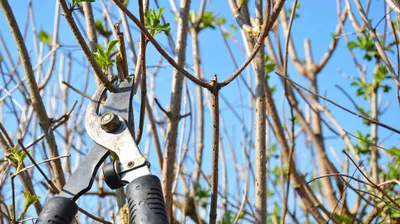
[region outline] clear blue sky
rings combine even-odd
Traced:
[[[314,60],[319,61],[327,49],[337,22],[336,1],[303,0],[298,13],[300,17],[295,20],[292,33],[300,60],[304,58],[303,49],[304,38],[311,39]],[[339,85],[348,91],[351,95],[355,96],[356,88],[350,88],[351,81],[340,76],[339,69],[348,75],[358,77],[356,70],[342,38],[334,55],[325,68],[319,75],[319,90],[321,94],[353,110],[352,104],[334,85]],[[219,31],[209,29],[201,32],[200,37],[200,47],[205,78],[209,80],[216,73],[221,80],[229,76],[235,71],[233,64],[228,56]],[[33,4],[36,26],[37,31],[44,30],[51,33],[54,19],[54,1],[48,0],[35,0]],[[326,105],[345,130],[351,133],[358,129],[368,132],[369,128],[362,125],[362,120],[339,109],[326,102]],[[157,75],[156,90],[156,96],[165,107],[169,102],[172,74],[172,70],[168,65]],[[399,108],[396,101],[394,88],[382,97],[383,104],[388,100],[392,101],[390,107],[380,121],[400,129],[399,124],[396,119],[399,113]],[[236,137],[233,144],[241,151],[241,129],[240,124],[230,111],[226,104],[222,102],[220,106],[228,129],[235,129]],[[236,24],[232,16],[226,1],[212,1],[206,8],[212,10],[215,14],[226,18],[226,25]],[[3,14],[0,12],[0,32],[16,60],[17,52]],[[26,1],[10,1],[21,29],[23,29],[26,19],[27,5]],[[234,82],[227,87],[220,92],[240,111],[238,84]],[[60,17],[60,43],[67,45],[77,45],[75,40],[63,17]],[[307,163],[302,163],[300,159],[310,159],[301,137],[297,143],[297,150],[300,168],[302,172],[310,171],[312,167]],[[384,14],[384,10],[379,8],[383,0],[372,1],[371,14],[373,24],[377,23]],[[276,75],[271,74],[271,84],[277,85],[277,92],[274,96],[278,110],[281,114],[282,91],[281,84]],[[85,73],[85,67],[75,65],[73,69],[72,84],[79,88],[83,86],[81,74]],[[172,32],[175,40],[176,25],[173,21],[173,16],[169,10],[169,1],[160,1],[160,4],[166,6],[165,14],[168,21],[172,26]],[[28,49],[32,55],[32,63],[34,66],[37,62],[31,36],[31,26],[28,26],[27,42]],[[206,141],[204,169],[210,173],[211,149],[210,150],[211,141]],[[149,45],[147,60],[147,65],[154,65],[159,59],[159,54]],[[325,142],[327,148],[332,145],[339,155],[344,145],[343,141],[337,138]],[[307,86],[304,78],[290,64],[289,73],[294,80]],[[229,42],[239,65],[244,62],[245,57],[232,41]],[[206,109],[206,139],[211,140],[211,118],[208,109]],[[191,38],[189,34],[187,56],[188,70],[192,72],[190,67],[192,63]],[[389,148],[398,144],[398,137],[395,133],[386,142],[384,146]],[[74,49],[73,56],[76,60],[82,61],[82,54],[75,48],[63,48],[62,53]],[[241,82],[238,83],[244,98],[244,105],[247,106],[249,102],[247,94]],[[153,162],[153,172],[158,173],[157,163],[153,150],[149,156]],[[136,1],[130,1],[129,8],[137,15]],[[168,46],[164,35],[159,34],[156,39],[166,46]],[[11,130],[15,130],[15,123],[8,121],[6,116],[6,124]],[[391,133],[381,128],[378,130],[383,138]],[[356,101],[361,105],[368,108],[368,102],[360,99]],[[192,9],[198,10],[199,1],[192,1]],[[195,94],[194,85],[188,81],[192,94]],[[242,46],[241,35],[236,31],[236,37]],[[93,93],[95,86],[92,80],[89,93]],[[139,36],[135,31],[134,40],[138,42]],[[72,99],[81,99],[76,95],[71,93]],[[347,32],[353,32],[352,28],[346,25]],[[349,35],[350,40],[354,40],[357,36]],[[193,160],[193,153],[190,154],[189,163]],[[58,79],[54,74],[53,86]],[[332,134],[325,130],[325,135],[332,136]],[[234,186],[234,178],[228,181]],[[113,8],[112,13],[117,14],[117,9]],[[288,1],[287,6],[291,6],[293,1]],[[382,30],[383,23],[377,29]],[[100,18],[96,9],[96,17]],[[58,64],[54,67],[58,72]],[[390,86],[395,87],[390,80]],[[236,192],[231,187],[230,192]],[[372,78],[371,71],[368,78]],[[140,146],[144,147],[144,140]],[[97,9],[101,4],[96,4]],[[373,69],[370,65],[369,72]],[[151,8],[156,7],[152,3]],[[4,53],[0,47],[0,53]],[[246,108],[244,114],[248,114]],[[242,153],[238,153],[239,159]],[[0,85],[4,84],[1,79]],[[357,55],[361,61],[360,54]],[[289,116],[287,110],[285,115]],[[1,98],[5,93],[1,93]],[[226,140],[223,145],[227,145]],[[225,152],[229,154],[227,148]],[[74,102],[71,98],[70,103]]]

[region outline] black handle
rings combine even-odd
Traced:
[[[71,199],[63,197],[53,197],[46,202],[42,210],[36,223],[37,224],[69,224],[73,221],[78,210],[78,207],[75,202]]]
[[[153,175],[146,175],[138,178],[129,183],[126,191],[130,213],[130,224],[168,224],[168,219],[163,195],[160,181],[158,177]]]

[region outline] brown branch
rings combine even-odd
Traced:
[[[396,208],[399,209],[400,209],[400,205],[379,186],[372,181],[370,179],[360,168],[350,156],[345,150],[341,151],[348,157],[353,164],[360,172],[369,183],[376,189],[380,192],[391,202],[398,207]]]
[[[60,82],[65,85],[75,91],[75,92],[88,99],[92,99],[90,98],[92,97],[87,94],[79,90],[70,84],[63,80],[63,81]]]
[[[342,191],[339,199],[338,199],[336,204],[332,211],[328,221],[329,224],[329,222],[332,218],[334,215],[337,208],[341,202],[339,201],[341,201],[344,196],[345,198],[345,193],[347,189],[347,187],[351,187],[349,188],[353,189],[350,184],[350,182],[352,179],[351,177],[349,180],[345,182],[346,184],[346,186]],[[354,177],[354,174],[355,176],[357,170],[354,170],[352,177]],[[361,160],[360,165],[362,165],[363,161],[362,162]]]
[[[391,26],[392,28],[395,41],[395,43],[399,43],[397,31],[395,28],[394,22],[391,22]],[[399,45],[397,44],[395,44],[396,48],[397,62],[398,65],[400,65],[400,56]],[[397,85],[396,88],[396,89],[398,105],[400,105],[400,96],[399,89],[400,89]],[[400,66],[398,66],[397,72],[397,76],[399,79],[400,73]]]
[[[60,126],[66,122],[67,122],[70,117],[71,114],[75,107],[77,103],[77,101],[75,101],[72,107],[69,112],[63,115],[59,118],[54,120],[55,126],[54,124],[51,128],[51,131],[53,131],[57,129]],[[26,148],[28,149],[33,146],[38,142],[44,138],[45,138],[45,135],[43,134],[40,136],[35,140],[27,145]]]
[[[241,74],[241,73],[250,63],[252,61],[263,44],[262,44],[269,33],[278,17],[279,14],[283,7],[285,0],[281,0],[277,3],[276,3],[272,13],[270,17],[265,17],[263,22],[263,26],[262,26],[260,35],[258,37],[257,43],[256,43],[249,56],[243,64],[229,77],[224,80],[220,83],[218,85],[222,88],[227,85],[231,82],[238,76]]]
[[[141,35],[140,44],[140,52],[139,56],[140,56],[138,63],[140,64],[136,66],[138,66],[141,72],[138,75],[140,74],[141,100],[140,109],[139,124],[138,131],[135,139],[138,145],[142,136],[144,123],[145,109],[147,101],[147,95],[146,97],[147,92],[146,65],[146,52],[147,40],[145,36],[142,31]],[[145,25],[144,12],[143,2],[142,0],[138,0],[140,18],[140,22]]]
[[[289,194],[290,178],[291,172],[291,168],[293,161],[293,157],[295,145],[294,126],[295,126],[294,121],[293,107],[290,103],[290,108],[292,124],[291,144],[289,156],[289,162],[287,178],[286,183],[286,187],[284,195],[284,202],[282,206],[282,223],[285,223],[287,212]],[[284,76],[288,76],[287,71],[288,62],[289,44],[291,35],[291,31],[297,6],[297,0],[295,0],[292,7],[292,12],[289,19],[289,25],[287,30],[285,48],[284,62],[283,66]],[[287,84],[285,81],[284,86],[285,95],[288,101],[290,101],[288,93]]]
[[[325,178],[338,176],[341,177],[346,177],[354,180],[360,183],[367,185],[372,186],[371,184],[360,179],[356,178],[353,176],[348,175],[340,173],[329,173],[331,174],[327,174],[319,176],[308,181],[307,184],[309,184],[317,180]]]
[[[49,150],[52,157],[57,157],[59,155],[56,143],[53,132],[50,130],[52,123],[48,116],[40,94],[38,86],[32,69],[32,65],[30,59],[24,40],[19,29],[12,10],[7,0],[0,0],[0,6],[2,9],[14,38],[22,64],[25,76],[28,83],[31,99],[32,104],[35,109],[36,114],[39,120],[40,125],[44,133]],[[64,175],[62,169],[60,161],[56,160],[51,163],[52,165],[53,173],[58,186],[61,188],[65,183]]]
[[[317,64],[315,64],[315,73],[317,74],[324,68],[326,64],[329,60],[333,54],[337,47],[338,42],[338,38],[334,37],[331,42],[329,46],[328,50]],[[337,35],[339,35],[342,30],[343,24],[345,23],[349,9],[350,8],[346,7],[345,8],[339,17],[338,25],[336,26],[334,34]]]
[[[210,91],[212,95],[212,117],[213,121],[212,144],[212,172],[211,195],[211,199],[209,221],[210,224],[215,224],[216,222],[217,215],[216,211],[217,207],[218,191],[218,175],[219,171],[218,167],[219,157],[219,95],[218,97],[219,91],[218,80],[215,74],[213,78],[210,82],[211,87],[212,85],[212,90]]]
[[[19,178],[21,182],[23,187],[34,196],[35,192],[32,182],[32,179],[30,175],[27,173],[21,173],[21,175],[19,175]],[[6,156],[10,154],[9,150],[10,146],[13,147],[14,147],[14,145],[11,141],[11,144],[7,143],[3,136],[4,136],[9,139],[10,138],[8,134],[5,130],[2,130],[3,134],[0,133],[0,146],[4,148],[4,155]],[[37,213],[38,213],[42,210],[42,206],[40,202],[38,202],[34,204],[34,206]],[[10,161],[12,166],[17,167],[17,164],[13,163],[14,162]],[[0,127],[3,128],[3,126],[0,121]],[[22,164],[22,167],[24,167],[24,164]]]
[[[203,86],[201,87],[209,88],[211,87],[207,81],[201,80],[198,79],[192,75],[190,73],[180,66],[178,64],[174,59],[170,57],[152,36],[147,30],[144,26],[119,0],[113,0],[114,3],[136,24],[141,31],[146,37],[153,45],[160,54],[177,70],[186,77],[198,85]]]
[[[30,154],[29,152],[24,146],[21,140],[18,140],[18,143],[20,146],[25,152],[28,157],[41,174],[45,179],[47,183],[51,186],[51,190],[56,193],[60,193],[60,191],[58,187],[52,182],[38,165],[34,159]],[[94,220],[99,222],[109,224],[113,224],[110,222],[108,222],[91,214],[85,210],[79,207],[78,206],[78,210]],[[55,159],[54,157],[53,159]]]
[[[305,75],[306,73],[306,71],[304,67],[298,58],[295,45],[294,44],[291,36],[286,36],[286,37],[288,40],[288,50],[292,60],[293,64],[296,69],[300,74]],[[281,16],[281,23],[284,30],[288,30],[288,19],[286,15],[286,13],[283,9]],[[275,60],[277,63],[277,60],[275,56]],[[270,42],[268,39],[267,43]],[[284,34],[287,35],[287,33]]]
[[[347,112],[365,120],[371,123],[373,123],[392,131],[397,133],[400,134],[400,130],[380,122],[373,120],[372,119],[365,116],[357,113],[342,106],[329,99],[314,92],[309,90],[306,88],[287,77],[284,76],[278,73],[274,73],[281,77],[289,81],[293,84],[310,93],[317,96],[322,99],[334,105]]]
[[[194,174],[194,182],[197,184],[200,176],[200,171],[203,158],[204,140],[204,115],[203,90],[201,86],[196,86],[197,100],[197,104],[198,106],[196,111],[198,112],[197,119],[197,128],[196,133],[197,137],[196,142],[197,140],[196,151],[196,164]],[[195,28],[191,28],[190,30],[192,38],[193,62],[194,72],[197,78],[202,79],[203,77],[201,63],[199,43],[199,30]]]
[[[154,119],[153,111],[150,104],[149,103],[147,98],[146,106],[148,121],[151,129],[151,133],[153,138],[153,141],[157,156],[159,164],[159,165],[162,169],[163,165],[163,159],[162,150],[156,127],[156,125]]]
[[[10,137],[4,127],[0,121],[0,129],[2,133],[2,135],[0,132],[0,135],[4,136],[7,141],[6,143],[8,144],[8,147],[2,146],[6,148],[3,149],[6,149],[10,147],[10,146],[13,147],[14,147],[14,145],[11,138]]]
[[[58,48],[59,47],[57,43],[58,42],[59,22],[59,15],[60,7],[58,2],[56,2],[55,12],[54,25],[51,46],[51,48],[50,52],[52,52],[51,55],[50,64],[47,72],[46,73],[45,77],[43,80],[42,84],[39,85],[39,89],[42,90],[47,84],[50,79],[54,69],[56,58],[56,51]]]
[[[35,164],[28,166],[25,167],[20,170],[16,173],[10,176],[16,176],[27,170],[32,168],[36,166],[37,165],[44,163],[50,162],[50,161],[59,159],[64,158],[72,156],[70,154],[68,155],[59,156],[57,157],[48,159],[41,161],[36,164]]]
[[[121,53],[122,64],[121,62],[122,68],[122,74],[119,75],[122,77],[122,80],[126,78],[129,75],[128,66],[126,52],[125,44],[124,35],[125,34],[120,31],[119,23],[116,23],[114,26],[117,33],[118,38],[119,50],[120,55]]]
[[[171,112],[165,110],[160,103],[157,98],[154,98],[154,100],[157,105],[160,109],[161,110],[163,111],[165,115],[169,118],[171,116]]]
[[[186,57],[189,14],[191,1],[187,0],[185,1],[181,1],[181,13],[179,17],[177,29],[176,60],[177,68],[173,70],[173,74],[171,94],[171,116],[167,128],[167,135],[164,156],[164,161],[162,171],[162,184],[163,192],[166,204],[166,207],[170,223],[173,223],[173,203],[172,186],[174,177],[176,156],[176,150],[178,131],[179,120],[182,98],[182,91],[183,81],[185,77],[189,77],[184,74],[185,70],[179,70],[185,66]],[[140,29],[144,32],[148,32],[146,30]]]
[[[113,91],[111,92],[115,91],[115,87],[113,85],[107,78],[95,60],[93,56],[91,51],[85,41],[75,22],[74,18],[73,18],[71,9],[69,9],[65,0],[59,0],[63,13],[63,15],[71,29],[71,30],[82,50],[89,63],[93,69],[95,74],[98,78],[105,86],[108,90]]]
[[[379,54],[382,60],[386,66],[391,77],[397,87],[400,88],[400,81],[392,65],[391,64],[389,59],[376,33],[374,28],[372,26],[359,0],[354,0],[354,1],[363,21],[365,24],[368,30],[370,35],[374,41],[374,43]]]
[[[19,138],[18,143],[19,145],[26,154],[31,161],[41,174],[45,179],[47,183],[51,186],[53,192],[59,193],[60,192],[58,188],[53,182],[54,181],[50,180],[44,172],[38,165],[34,159],[30,154],[28,150],[27,150],[23,144],[23,143]]]

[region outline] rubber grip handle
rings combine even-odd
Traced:
[[[153,175],[145,175],[137,178],[128,184],[126,191],[130,213],[130,224],[168,224],[168,219],[163,195],[160,181],[158,177]]]
[[[73,221],[78,210],[78,207],[75,202],[71,199],[63,197],[53,197],[46,202],[42,210],[36,223],[37,224],[49,224],[47,223],[56,224],[69,224]]]

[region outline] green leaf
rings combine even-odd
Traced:
[[[353,86],[359,86],[359,83],[355,81],[353,81],[353,83],[352,81],[350,85]]]
[[[19,220],[21,220],[25,215],[29,207],[34,204],[37,203],[40,197],[35,195],[32,195],[30,192],[26,191],[24,193],[24,201],[25,201],[23,210],[20,215],[18,219]]]
[[[357,91],[356,95],[359,96],[365,96],[366,92],[364,88],[361,87],[357,89]]]
[[[341,215],[340,215],[336,213],[333,214],[333,215],[338,222],[342,224],[351,224],[353,223],[353,219],[346,216],[345,214]]]
[[[223,34],[224,38],[229,39],[231,36],[229,32],[224,32]]]
[[[355,42],[349,42],[347,45],[350,50],[354,49],[355,48],[359,47],[359,45]]]
[[[107,48],[106,55],[108,59],[111,55],[111,53],[116,44],[120,41],[117,40],[113,40],[109,42]]]
[[[10,207],[10,217],[14,217],[14,207],[12,203],[9,207]]]
[[[217,25],[221,25],[225,24],[226,20],[225,17],[221,17],[217,19],[216,18],[215,22]]]
[[[198,183],[196,183],[195,188],[195,192],[197,202],[204,208],[206,208],[208,205],[208,203],[210,195],[210,190],[208,190],[204,188]]]
[[[95,20],[95,26],[96,30],[100,33],[105,33],[105,32],[102,21],[100,20]]]
[[[16,164],[17,165],[16,172],[17,173],[21,170],[23,162],[27,155],[23,150],[20,151],[15,148],[10,148],[9,151],[9,155],[8,155],[5,157],[11,161],[11,162]]]
[[[265,58],[265,74],[268,74],[274,71],[275,69],[275,65],[274,63],[268,55],[266,55]]]
[[[376,73],[375,73],[374,77],[375,81],[380,82],[384,80],[385,78],[385,74],[383,73],[378,72]]]
[[[387,151],[385,151],[391,155],[391,156],[400,157],[400,148],[393,147],[389,149]]]
[[[52,40],[50,34],[42,30],[40,30],[38,34],[38,38],[40,42],[42,42],[44,44],[50,45]]]
[[[389,171],[387,174],[387,178],[390,179],[399,179],[400,174],[398,165],[390,163],[388,163],[388,167]]]
[[[363,134],[358,130],[356,130],[356,135],[358,143],[359,143],[356,147],[360,153],[365,154],[369,154],[370,150],[370,143],[372,140],[370,134]]]
[[[95,2],[95,0],[73,0],[73,3],[74,5],[79,4],[83,2]]]
[[[231,24],[230,27],[233,33],[237,31],[237,27],[233,24]]]
[[[273,94],[276,92],[276,85],[271,85],[273,86],[269,86],[271,87],[269,88],[272,95]]]
[[[267,219],[267,223],[280,223],[281,217],[281,213],[282,209],[279,203],[275,202],[274,201],[274,206],[270,214],[266,216],[269,218]]]
[[[102,69],[104,73],[107,73],[108,68],[109,68],[115,65],[114,64],[115,60],[112,60],[111,57],[112,50],[113,50],[115,46],[118,42],[118,40],[113,40],[109,42],[107,46],[107,50],[105,52],[102,46],[98,44],[96,44],[97,51],[92,53],[93,56],[96,61]]]
[[[301,6],[301,3],[297,3],[296,5],[296,15],[295,13],[294,18],[298,18],[300,16],[297,12],[298,12],[298,8],[299,10]],[[288,14],[292,14],[293,9],[291,8],[288,9]]]
[[[371,61],[372,60],[372,56],[368,54],[365,54],[363,58],[367,60],[367,61]]]
[[[97,51],[95,52],[98,52],[99,56],[100,57],[106,59],[107,59],[107,56],[103,48],[100,44],[96,44]]]
[[[249,1],[247,0],[240,0],[238,8],[239,7],[240,8]]]
[[[214,16],[212,11],[205,11],[203,14],[203,15],[200,20],[201,24],[200,22],[202,28],[210,28],[215,29],[214,24],[213,26]]]
[[[161,19],[164,8],[163,9],[162,7],[157,10],[153,9],[148,10],[150,11],[145,12],[145,27],[149,32],[152,36],[154,36],[161,32],[163,32],[167,35],[169,35],[170,31],[170,25],[169,23],[163,24],[161,24]]]
[[[73,5],[74,6],[82,3],[83,2],[95,2],[95,0],[73,0],[72,6]]]
[[[387,85],[383,85],[382,88],[383,88],[383,92],[387,93],[388,92],[391,90],[391,87]]]
[[[30,192],[26,191],[24,193],[24,197],[25,203],[24,207],[28,207],[36,203],[37,203],[40,198],[40,196],[34,195],[33,196]]]

